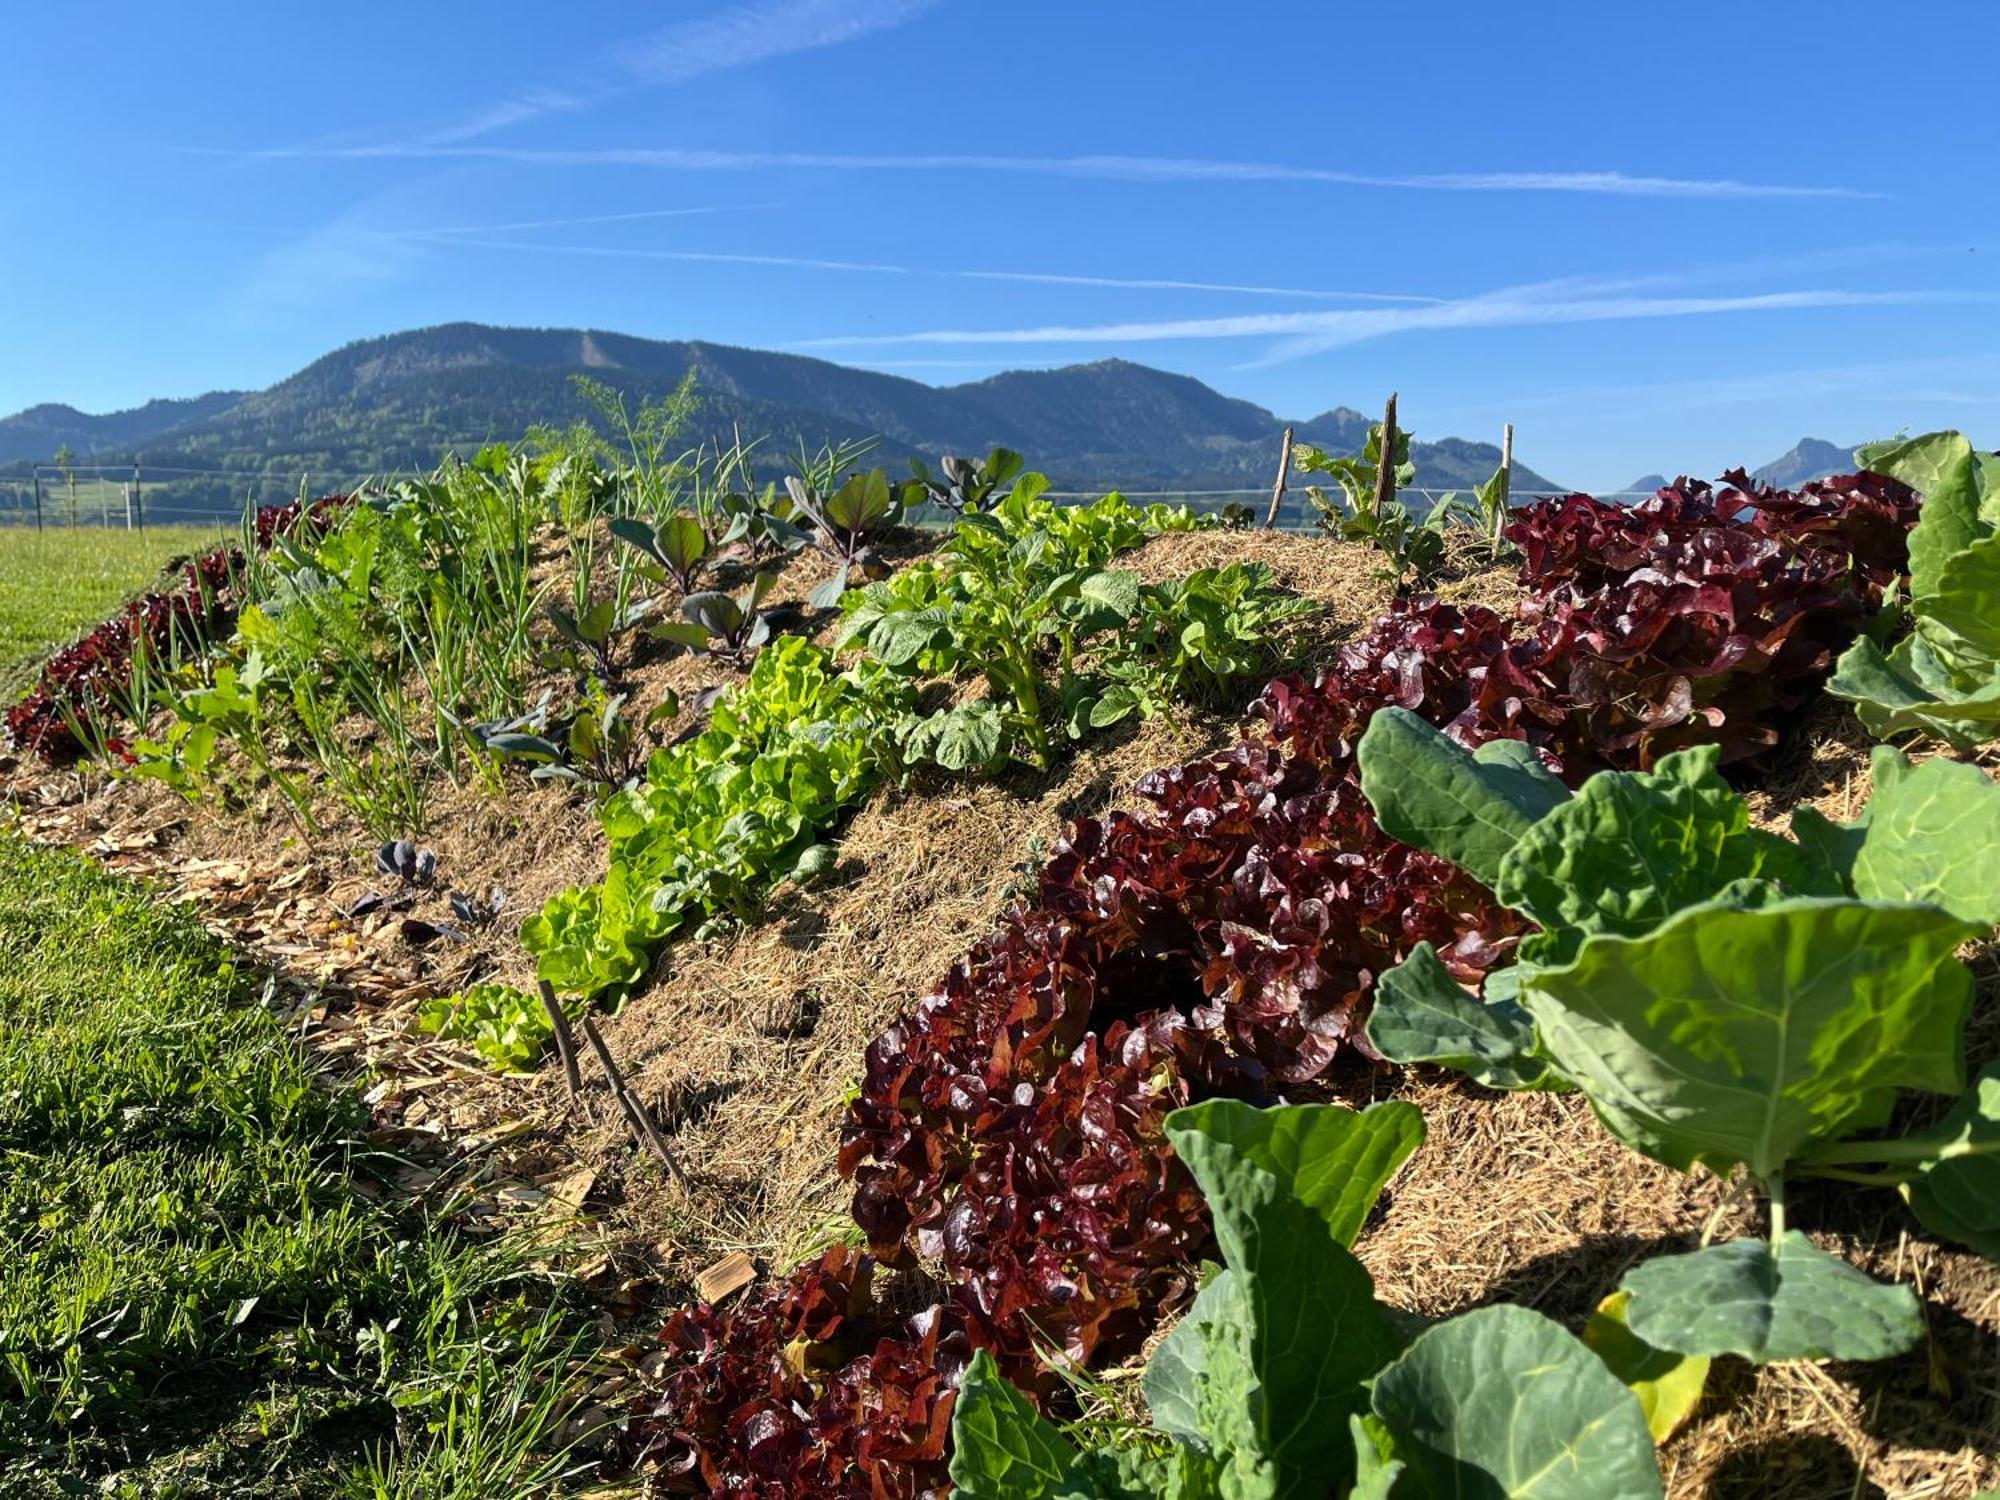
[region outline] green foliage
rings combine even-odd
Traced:
[[[711,551],[710,541],[698,517],[688,512],[677,512],[654,526],[639,517],[625,516],[612,518],[607,526],[612,537],[635,547],[658,563],[683,593],[691,592]]]
[[[1583,1333],[1583,1341],[1638,1398],[1656,1444],[1665,1443],[1693,1413],[1702,1398],[1712,1361],[1708,1356],[1678,1354],[1656,1348],[1633,1333],[1629,1321],[1630,1293],[1621,1290],[1606,1297],[1593,1313]]]
[[[772,573],[757,573],[743,590],[733,596],[716,590],[688,594],[681,604],[682,621],[659,625],[649,632],[654,638],[669,641],[687,649],[740,659],[768,642],[771,633],[769,621],[759,610],[774,582]]]
[[[1391,1494],[1437,1497],[1484,1496],[1547,1500],[1605,1500],[1621,1496],[1658,1496],[1663,1493],[1650,1430],[1635,1395],[1588,1348],[1551,1320],[1526,1308],[1501,1305],[1476,1310],[1427,1330],[1373,1384],[1373,1409],[1392,1439],[1395,1456],[1407,1467]]]
[[[1515,968],[1489,977],[1485,1004],[1457,988],[1426,945],[1382,981],[1368,1034],[1388,1057],[1457,1065],[1493,1087],[1580,1087],[1607,1128],[1633,1148],[1678,1168],[1741,1169],[1772,1195],[1772,1246],[1721,1247],[1630,1283],[1632,1331],[1669,1352],[1794,1359],[1807,1347],[1842,1358],[1878,1358],[1909,1323],[1871,1315],[1902,1297],[1832,1263],[1871,1289],[1852,1320],[1834,1317],[1840,1279],[1785,1230],[1785,1179],[1812,1172],[1899,1188],[1929,1226],[1990,1247],[1992,1216],[1965,1201],[1991,1184],[1996,1141],[1984,1081],[1937,1131],[1900,1140],[1854,1139],[1887,1125],[1901,1089],[1958,1094],[1973,981],[1956,952],[2000,916],[1990,876],[2000,855],[2000,786],[1966,766],[1913,767],[1886,746],[1876,752],[1878,797],[1852,825],[1801,812],[1794,841],[1751,827],[1744,802],[1716,775],[1713,747],[1666,756],[1652,773],[1601,773],[1500,846],[1524,816],[1518,787],[1411,715],[1392,709],[1379,714],[1359,744],[1363,786],[1388,828],[1435,853],[1469,858],[1503,901],[1541,924]],[[1791,1275],[1797,1304],[1735,1298],[1698,1310],[1725,1270],[1776,1299]],[[1828,1324],[1812,1322],[1815,1293],[1826,1294]]]
[[[1925,902],[1982,927],[2000,922],[2000,797],[1993,796],[1991,779],[1976,767],[1938,759],[1915,765],[1890,747],[1876,746],[1871,755],[1871,795],[1860,817],[1851,823],[1835,823],[1808,806],[1797,810],[1792,830],[1799,843],[1863,899]]]
[[[130,531],[104,529],[10,528],[0,549],[0,696],[12,703],[43,656],[115,612],[126,600],[152,586],[169,560],[205,551],[220,539],[216,529],[187,526]]]
[[[1261,1112],[1231,1101],[1213,1101],[1169,1116],[1168,1134],[1208,1198],[1226,1263],[1151,1358],[1144,1384],[1157,1429],[1079,1445],[1003,1382],[983,1352],[968,1370],[954,1411],[952,1480],[966,1500],[1300,1500],[1332,1494],[1350,1500],[1465,1496],[1653,1500],[1663,1494],[1645,1414],[1634,1394],[1585,1346],[1541,1315],[1514,1307],[1488,1307],[1430,1328],[1401,1349],[1363,1267],[1347,1248],[1384,1184],[1421,1136],[1421,1121],[1407,1104],[1379,1104],[1359,1114],[1339,1106],[1283,1106]]]
[[[1307,606],[1277,589],[1268,571],[1255,565],[1203,570],[1175,583],[1144,585],[1134,573],[1107,566],[1122,552],[1163,531],[1193,529],[1203,523],[1183,509],[1135,507],[1114,493],[1085,508],[1042,502],[1024,479],[991,513],[968,512],[938,556],[846,596],[839,647],[861,644],[875,660],[910,678],[985,678],[987,695],[908,720],[901,728],[902,752],[910,761],[933,760],[950,770],[989,767],[1017,758],[1046,767],[1059,733],[1073,740],[1132,716],[1150,717],[1177,702],[1217,702],[1230,686],[1271,667],[1270,633]]]
[[[1269,1486],[1272,1493],[1289,1493],[1305,1476],[1338,1474],[1348,1439],[1345,1417],[1366,1408],[1361,1385],[1395,1353],[1394,1335],[1374,1302],[1367,1272],[1346,1252],[1382,1187],[1422,1138],[1422,1120],[1415,1108],[1392,1100],[1359,1114],[1334,1106],[1302,1106],[1272,1118],[1235,1101],[1213,1101],[1170,1116],[1167,1135],[1208,1198],[1226,1268],[1207,1284],[1187,1318],[1171,1332],[1147,1373],[1147,1394],[1163,1429],[1217,1451],[1238,1485]],[[1304,1419],[1303,1402],[1323,1392],[1311,1420]]]
[[[1267,674],[1274,663],[1273,635],[1284,623],[1314,608],[1309,601],[1281,592],[1267,566],[1254,562],[1198,570],[1184,578],[1139,586],[1132,610],[1111,638],[1098,648],[1095,666],[1107,683],[1090,704],[1088,723],[1099,728],[1132,715],[1148,719],[1184,702],[1219,708],[1244,680]]]
[[[654,947],[689,920],[753,916],[771,885],[789,876],[827,828],[889,770],[887,726],[908,709],[908,687],[894,675],[869,662],[843,674],[824,652],[800,638],[787,636],[760,653],[748,680],[719,699],[701,736],[655,752],[640,783],[611,796],[599,813],[610,843],[610,869],[603,884],[564,891],[522,926],[522,940],[538,960],[538,974],[565,993],[587,996],[628,986],[642,977]]]
[[[1016,490],[1025,490],[1036,496],[1048,486],[1044,475],[1024,472],[1025,462],[1021,454],[997,445],[984,460],[945,455],[935,476],[921,459],[911,458],[910,468],[927,502],[955,516],[993,510]]]
[[[1972,1246],[1991,1259],[2000,1260],[2000,1063],[1989,1064],[1936,1128],[1899,1143],[1916,1169],[1899,1187],[1919,1219],[1930,1229]]]
[[[1923,1334],[1923,1316],[1908,1287],[1884,1285],[1817,1247],[1801,1232],[1792,1230],[1775,1235],[1771,1243],[1745,1240],[1714,1245],[1688,1254],[1655,1258],[1631,1270],[1623,1283],[1632,1333],[1654,1346],[1695,1356],[1736,1355],[1756,1363],[1821,1358],[1864,1360],[1892,1357],[1910,1348]]]
[[[846,446],[825,449],[815,458],[800,448],[799,473],[785,477],[793,523],[802,524],[811,543],[835,562],[836,572],[813,589],[808,601],[818,609],[837,606],[855,570],[875,579],[888,571],[874,548],[874,538],[902,521],[907,499],[906,487],[892,485],[880,468],[835,478],[866,446]]]
[[[1511,518],[1510,473],[1503,463],[1485,482],[1475,486],[1469,500],[1452,490],[1440,498],[1430,518],[1433,526],[1457,525],[1467,529],[1476,537],[1489,562],[1497,563],[1516,554],[1517,550],[1504,534]]]
[[[391,1468],[405,1479],[397,1494],[445,1493],[423,1487],[480,1455],[486,1494],[509,1493],[566,1466],[552,1437],[566,1410],[573,1323],[552,1283],[505,1245],[482,1250],[408,1206],[371,1204],[353,1190],[376,1160],[360,1146],[368,1113],[356,1092],[316,1077],[229,954],[188,913],[161,905],[79,857],[0,839],[0,1074],[0,1216],[9,1252],[0,1259],[0,1493],[29,1496],[90,1493],[222,1494],[269,1499],[345,1495],[356,1466]],[[547,1395],[547,1406],[471,1405],[465,1393],[516,1386]]]
[[[535,532],[548,501],[524,456],[494,448],[473,465],[456,465],[349,506],[325,534],[282,536],[244,581],[252,602],[238,617],[238,637],[210,661],[211,690],[168,695],[181,726],[145,747],[140,769],[194,793],[211,780],[219,741],[271,780],[312,826],[304,785],[277,770],[285,750],[306,759],[319,774],[312,780],[343,802],[377,837],[397,837],[422,827],[430,783],[441,776],[460,782],[489,771],[471,726],[483,719],[517,713],[536,648],[531,634],[543,589],[530,574]]]
[[[648,891],[628,866],[614,859],[604,880],[594,885],[567,888],[549,899],[542,911],[525,919],[520,934],[522,945],[537,958],[537,976],[554,984],[560,991],[587,996],[624,989],[640,980],[649,965],[652,949],[679,925],[678,914],[670,916],[654,911]]]
[[[1935,737],[1961,751],[1971,751],[2000,732],[2000,455],[1978,453],[1961,433],[1942,432],[1865,447],[1856,457],[1868,469],[1895,477],[1924,494],[1920,520],[1909,536],[1911,630],[1886,656],[1875,641],[1863,636],[1841,657],[1827,690],[1854,703],[1863,722],[1878,738],[1915,730]]]
[[[1319,514],[1321,528],[1343,540],[1371,546],[1383,555],[1385,566],[1377,572],[1400,590],[1424,584],[1445,560],[1445,538],[1455,529],[1471,532],[1488,561],[1497,563],[1515,552],[1504,534],[1510,519],[1510,474],[1504,464],[1475,486],[1470,500],[1455,491],[1445,493],[1419,518],[1395,493],[1415,482],[1416,466],[1410,459],[1412,440],[1408,431],[1397,428],[1388,497],[1378,495],[1383,463],[1383,425],[1372,426],[1360,455],[1336,456],[1308,442],[1293,447],[1293,465],[1299,472],[1329,475],[1337,482],[1337,493],[1309,485],[1306,495]]]
[[[1497,885],[1502,861],[1533,824],[1569,797],[1567,790],[1543,768],[1531,749],[1520,742],[1496,740],[1480,747],[1469,757],[1431,753],[1430,743],[1435,733],[1425,721],[1407,712],[1381,712],[1372,717],[1361,742],[1366,751],[1359,758],[1362,786],[1384,831],[1401,842],[1442,855],[1490,887]]]
[[[1442,560],[1445,513],[1437,510],[1428,521],[1420,521],[1394,494],[1415,479],[1415,465],[1409,460],[1410,434],[1398,428],[1393,453],[1388,460],[1394,470],[1387,500],[1377,497],[1382,470],[1384,429],[1380,423],[1371,428],[1362,452],[1355,456],[1335,456],[1310,443],[1295,445],[1292,465],[1300,472],[1330,475],[1340,487],[1337,496],[1316,485],[1308,487],[1307,496],[1319,513],[1322,528],[1345,541],[1370,545],[1382,553],[1386,564],[1379,574],[1401,588],[1430,575]]]
[[[1404,963],[1384,973],[1378,981],[1368,1028],[1369,1041],[1386,1057],[1402,1063],[1428,1063],[1460,1070],[1481,1084],[1497,1089],[1562,1091],[1571,1087],[1538,1048],[1533,1021],[1500,979],[1508,970],[1490,977],[1484,997],[1470,996],[1452,977],[1430,943],[1419,943]]]
[[[1684,1169],[1699,1161],[1722,1173],[1739,1164],[1761,1181],[1778,1176],[1813,1143],[1885,1125],[1900,1087],[1954,1094],[1962,1085],[1962,1033],[1972,997],[1972,978],[1954,952],[1975,930],[1935,908],[1798,897],[1751,910],[1726,899],[1688,907],[1642,938],[1610,934],[1588,939],[1573,962],[1524,977],[1523,1002],[1536,1023],[1542,1052],[1583,1091],[1614,1134],[1651,1157]]]
[[[479,984],[454,995],[432,997],[420,1005],[417,1018],[419,1029],[443,1040],[463,1041],[498,1070],[509,1072],[527,1072],[539,1062],[553,1040],[553,1026],[539,996],[502,984]],[[581,1008],[572,1006],[572,1019],[581,1014]]]
[[[586,786],[599,798],[634,783],[649,742],[641,736],[680,715],[680,697],[669,688],[641,719],[625,712],[631,694],[610,692],[599,678],[585,681],[565,730],[550,731],[547,695],[534,712],[499,724],[473,726],[473,732],[486,753],[501,761],[522,761],[534,765],[531,775],[535,780],[572,782]]]
[[[130,774],[140,778],[160,780],[191,800],[199,800],[217,781],[219,749],[226,741],[283,796],[306,833],[317,831],[305,786],[279,766],[270,751],[278,736],[271,719],[274,707],[269,691],[270,678],[262,652],[252,647],[240,667],[224,662],[213,667],[209,682],[169,696],[175,717],[159,739],[140,737],[132,744]]]

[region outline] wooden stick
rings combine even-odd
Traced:
[[[662,1164],[678,1189],[685,1194],[690,1190],[689,1180],[642,1104],[634,1093],[591,1019],[585,1016],[580,1026],[592,1047],[612,1087],[615,1097],[640,1143],[649,1147]]]
[[[550,981],[543,980],[538,984],[542,1004],[552,1025],[555,1044],[563,1067],[568,1094],[572,1102],[582,1104],[580,1072],[567,1017]]]
[[[1395,455],[1397,431],[1397,395],[1392,391],[1387,400],[1382,427],[1375,504],[1378,515],[1396,498],[1396,466]]]
[[[1514,428],[1511,422],[1503,425],[1502,468],[1508,476],[1507,488],[1511,493],[1512,461]]]
[[[1288,425],[1283,429],[1279,467],[1264,525],[1268,529],[1277,525],[1286,491],[1288,474],[1294,439],[1294,428]]]

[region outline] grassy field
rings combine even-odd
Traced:
[[[113,612],[125,599],[147,588],[168,560],[213,546],[222,534],[220,528],[187,526],[133,531],[94,528],[0,529],[0,693],[13,698],[51,646],[63,643]]]
[[[258,986],[191,918],[78,857],[0,839],[0,1232],[0,1495],[456,1497],[533,1494],[561,1464],[533,1457],[572,1351],[565,1313],[551,1310],[552,1286],[506,1248],[470,1245],[445,1226],[363,1200],[352,1182],[387,1163],[357,1138],[366,1116],[353,1091],[317,1081],[256,997]]]

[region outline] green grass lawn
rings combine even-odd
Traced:
[[[217,527],[182,526],[144,530],[54,527],[38,532],[28,527],[0,528],[0,695],[15,697],[42,657],[115,611],[127,599],[144,590],[157,578],[165,561],[214,546],[224,533]]]
[[[366,1115],[353,1091],[317,1080],[257,996],[259,987],[192,918],[70,853],[37,849],[0,834],[0,1495],[147,1497],[478,1497],[540,1494],[561,1464],[536,1458],[573,1344],[571,1317],[551,1300],[557,1289],[506,1248],[472,1246],[443,1226],[363,1200],[352,1181],[384,1160],[359,1138]]]

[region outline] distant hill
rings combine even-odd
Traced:
[[[1809,437],[1803,439],[1792,449],[1781,457],[1754,470],[1752,477],[1780,488],[1793,488],[1833,474],[1847,474],[1855,471],[1854,453],[1858,444],[1844,446]]]
[[[1792,489],[1830,475],[1855,472],[1854,452],[1857,445],[1843,446],[1808,436],[1782,456],[1751,471],[1752,478],[1779,488]],[[1642,499],[1672,481],[1661,473],[1651,473],[1634,480],[1627,488],[1638,493],[1631,498]]]
[[[880,436],[877,460],[899,472],[909,457],[982,452],[998,444],[1020,450],[1060,488],[1203,489],[1269,486],[1284,420],[1253,403],[1224,396],[1195,379],[1116,359],[1049,370],[1014,371],[947,388],[801,356],[703,343],[658,341],[593,330],[500,328],[462,322],[351,343],[264,391],[212,395],[95,417],[47,405],[0,420],[0,464],[48,463],[61,442],[99,462],[128,460],[255,474],[312,472],[337,477],[427,468],[449,449],[467,453],[492,440],[515,440],[535,423],[564,424],[591,414],[569,377],[587,373],[638,398],[666,393],[692,368],[703,400],[697,435],[726,433],[732,420],[776,454],[804,441]],[[1487,479],[1500,460],[1496,445],[1450,438],[1415,443],[1418,486],[1466,489]],[[1370,419],[1344,407],[1294,424],[1301,439],[1351,453],[1364,441]],[[1543,476],[1516,462],[1517,489],[1553,488]]]
[[[28,460],[47,463],[62,446],[68,446],[82,463],[127,458],[138,448],[225,411],[244,399],[244,393],[220,391],[185,400],[155,399],[136,409],[94,416],[60,404],[42,404],[0,421],[0,463]]]

